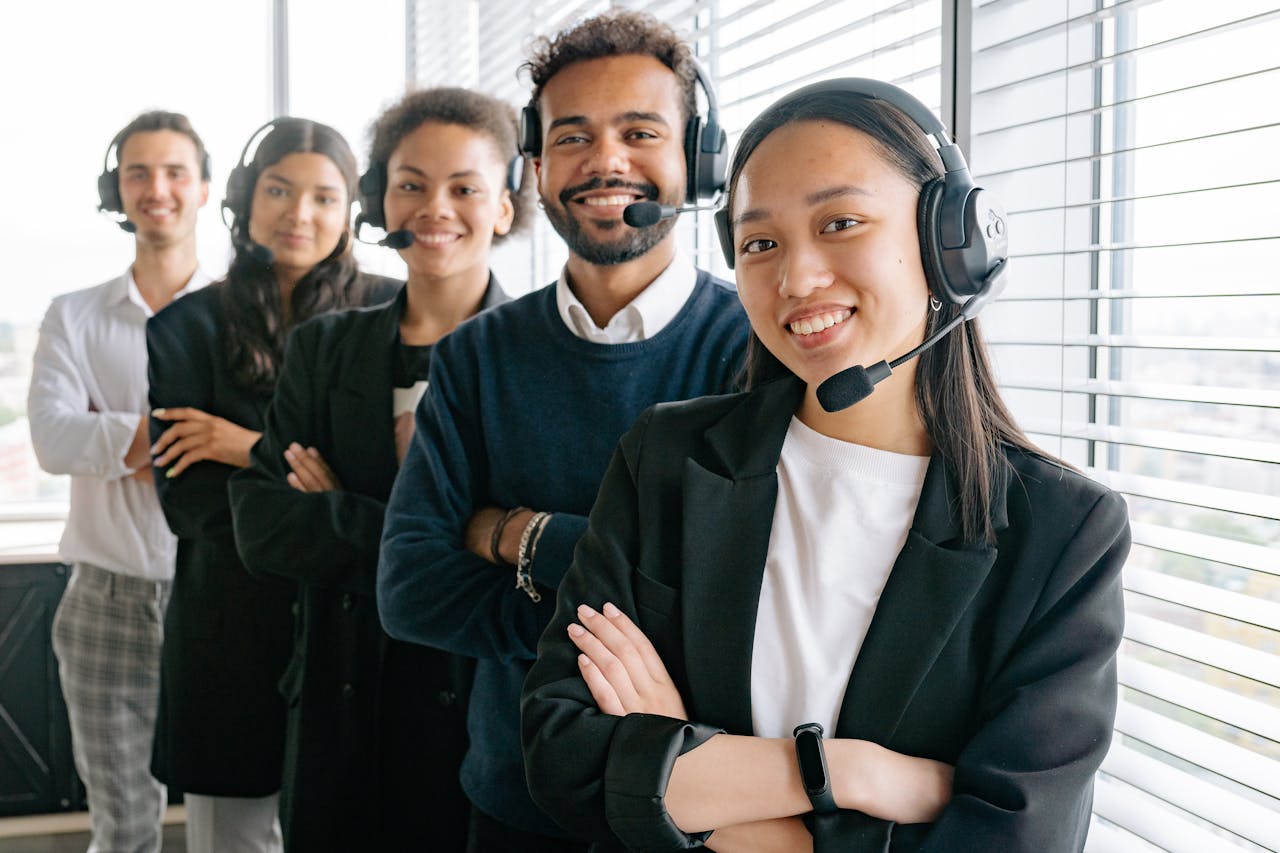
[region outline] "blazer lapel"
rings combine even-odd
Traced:
[[[926,676],[985,579],[996,558],[995,546],[963,544],[954,484],[941,457],[935,454],[929,465],[917,510],[905,545],[894,564],[852,672],[839,715],[836,736],[862,738],[885,744],[892,736],[918,687]],[[995,510],[993,521],[997,529],[1006,525],[1003,483],[998,485],[993,503]]]
[[[685,657],[694,712],[699,719],[738,734],[751,733],[750,674],[757,609],[777,493],[776,465],[791,417],[798,407],[805,386],[796,380],[780,380],[744,397],[742,403],[706,432],[705,439],[715,458],[715,471],[690,458],[685,461],[683,491],[685,514],[682,547],[682,613]]]
[[[345,485],[367,494],[388,494],[398,468],[395,450],[392,411],[392,360],[406,293],[402,288],[395,299],[384,307],[368,312],[358,341],[350,349],[354,355],[344,366],[332,399],[335,440],[342,443],[346,456],[340,477]]]

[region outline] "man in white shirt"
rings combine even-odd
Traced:
[[[75,766],[87,789],[92,828],[91,853],[151,853],[160,849],[165,790],[149,773],[157,703],[163,623],[174,566],[176,542],[163,517],[152,480],[148,434],[146,320],[177,297],[208,282],[196,264],[195,217],[209,196],[209,161],[202,142],[184,115],[154,110],[138,116],[114,137],[106,155],[117,163],[99,177],[100,210],[124,214],[117,224],[135,237],[135,258],[128,271],[104,284],[56,297],[45,315],[35,353],[28,405],[33,447],[43,470],[72,476],[70,512],[58,553],[74,569],[53,622],[53,644],[70,719]]]

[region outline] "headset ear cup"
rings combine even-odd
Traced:
[[[386,227],[383,199],[386,188],[386,178],[384,165],[380,163],[373,163],[365,173],[361,175],[358,183],[359,199],[363,221],[374,227],[385,229]]]
[[[100,174],[98,178],[99,210],[109,212],[123,212],[122,199],[119,192],[118,169],[110,169]]]
[[[520,152],[528,157],[539,157],[541,152],[541,134],[540,117],[535,103],[531,102],[522,109],[520,119]]]
[[[506,188],[513,196],[520,192],[523,182],[525,163],[525,159],[523,154],[516,154],[509,161],[506,176]]]
[[[724,189],[727,181],[728,153],[727,136],[723,130],[708,126],[701,131],[702,140],[698,157],[700,161],[698,171],[699,184],[697,188],[699,196],[703,198],[711,198]]]
[[[695,115],[688,120],[685,127],[684,142],[684,149],[686,169],[686,190],[685,199],[688,204],[697,204],[701,179],[700,170],[702,165],[699,149],[699,142],[701,135],[702,122],[700,117]]]
[[[938,216],[944,194],[945,180],[939,177],[931,180],[922,187],[918,205],[918,230],[923,268],[930,293],[943,303],[954,304],[959,301],[947,281],[941,253],[942,249],[938,223]]]
[[[230,231],[233,244],[238,245],[243,241],[243,233],[248,226],[250,196],[255,180],[251,174],[251,169],[240,164],[231,170],[228,176],[222,209],[231,215],[230,222],[226,223]]]

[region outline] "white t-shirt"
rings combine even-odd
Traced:
[[[790,737],[795,725],[817,721],[828,736],[833,736],[848,680],[894,562],[905,543],[930,459],[878,450],[824,436],[792,418],[777,467],[779,487],[756,622],[751,673],[751,703],[754,734],[766,737]]]

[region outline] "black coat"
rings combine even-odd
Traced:
[[[955,507],[956,485],[937,454],[930,463],[908,538],[891,571],[848,683],[833,737],[866,739],[900,752],[956,765],[954,796],[935,824],[896,825],[847,810],[816,819],[816,851],[1075,851],[1082,848],[1090,818],[1093,775],[1108,750],[1117,700],[1115,653],[1124,627],[1120,571],[1130,543],[1125,503],[1118,495],[1073,472],[1026,453],[1010,449],[990,515],[998,538],[993,546],[963,542]],[[754,627],[778,488],[776,469],[786,431],[804,388],[790,378],[748,393],[652,409],[621,442],[558,598],[557,613],[540,642],[538,661],[526,681],[523,705],[524,741],[531,791],[540,805],[572,831],[612,844],[615,832],[628,844],[669,830],[651,850],[697,843],[654,817],[674,757],[721,731],[751,735],[750,680]],[[656,715],[600,716],[580,675],[566,629],[579,603],[600,607],[607,600],[626,611],[653,642],[679,688],[693,723],[683,726]]]
[[[251,465],[232,476],[229,487],[238,548],[250,572],[296,582],[299,618],[291,663],[281,685],[289,708],[280,817],[289,851],[379,849],[463,850],[469,811],[457,774],[467,743],[462,697],[467,686],[466,661],[435,649],[390,640],[381,629],[373,595],[385,504],[397,473],[392,412],[392,364],[406,295],[403,290],[389,305],[316,317],[293,331],[262,439],[254,448]],[[283,450],[293,441],[316,448],[334,471],[342,490],[307,495],[289,487]],[[483,308],[505,301],[503,291],[491,280]]]
[[[160,699],[152,766],[154,776],[178,791],[217,796],[261,797],[278,791],[284,738],[284,704],[276,686],[291,649],[293,588],[289,583],[258,581],[246,572],[235,548],[226,483],[234,467],[206,460],[193,465],[172,480],[156,469],[158,496],[169,526],[178,537],[176,572],[165,623]],[[269,396],[248,391],[232,380],[224,350],[223,281],[180,299],[148,320],[149,400],[152,408],[192,406],[252,430],[261,430]],[[392,297],[397,283],[372,275],[356,285],[368,305]],[[169,424],[152,418],[151,437],[155,441]]]

